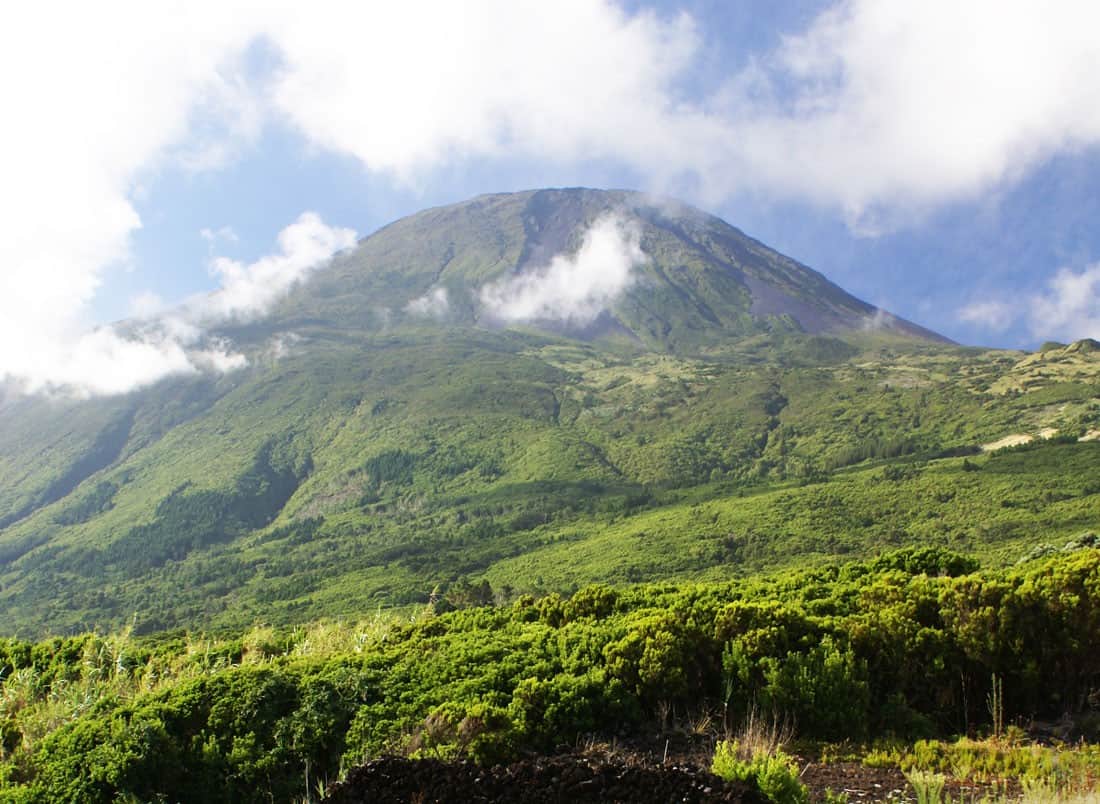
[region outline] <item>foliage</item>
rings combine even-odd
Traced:
[[[943,791],[946,780],[945,775],[923,771],[912,771],[906,774],[906,779],[912,787],[918,804],[941,804]]]
[[[910,552],[840,567],[791,571],[745,581],[586,588],[571,598],[522,596],[507,606],[485,606],[474,600],[442,615],[425,605],[411,615],[382,611],[360,622],[326,623],[288,629],[260,626],[232,639],[189,634],[78,636],[42,641],[0,640],[0,777],[13,793],[48,800],[152,799],[171,785],[181,799],[242,800],[299,796],[308,767],[311,779],[336,779],[345,767],[386,752],[499,761],[525,750],[546,750],[588,735],[615,735],[637,729],[669,707],[713,711],[728,703],[727,724],[747,711],[758,724],[736,737],[740,748],[763,757],[782,747],[788,723],[801,739],[942,735],[993,725],[983,704],[995,677],[1002,689],[1005,724],[1024,715],[1056,719],[1067,707],[1087,711],[1089,694],[1100,682],[1095,646],[1100,635],[1100,550],[1084,548],[1017,567],[959,575],[929,574]],[[1090,769],[1025,746],[918,741],[911,752],[883,754],[883,762],[910,770],[1061,779],[1051,769]],[[783,790],[782,759],[754,765],[762,783]],[[956,566],[963,559],[942,554],[932,563]]]
[[[809,796],[806,787],[798,780],[798,769],[793,759],[782,752],[771,754],[758,753],[743,759],[739,744],[729,741],[720,741],[716,747],[711,769],[713,773],[727,780],[748,783],[757,787],[767,799],[775,804],[808,804]]]
[[[935,567],[935,550],[979,554],[987,564],[1009,564],[1043,543],[1060,543],[1098,524],[1100,443],[1037,439],[1026,451],[980,453],[979,446],[1021,429],[1082,432],[1100,422],[1095,400],[1100,356],[1063,350],[1025,357],[868,337],[852,341],[859,354],[814,365],[787,359],[802,335],[770,335],[753,354],[646,352],[540,334],[452,327],[409,320],[381,333],[362,325],[303,324],[300,350],[221,378],[176,380],[124,398],[36,406],[17,402],[0,411],[0,594],[7,633],[35,636],[133,624],[139,634],[187,626],[243,632],[258,620],[285,625],[427,602],[436,586],[442,598],[487,579],[501,595],[570,593],[593,582],[730,579],[784,567],[821,566],[909,547],[930,549],[925,570],[959,574],[967,567]],[[991,391],[1004,378],[1017,378],[1027,389]]]

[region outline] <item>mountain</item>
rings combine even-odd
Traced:
[[[942,342],[947,339],[858,300],[816,272],[772,250],[719,219],[689,206],[635,192],[580,189],[554,189],[482,196],[466,202],[428,210],[400,220],[375,233],[288,299],[273,317],[284,324],[315,323],[346,329],[392,323],[394,312],[405,318],[419,314],[408,303],[443,292],[448,302],[444,319],[453,324],[496,325],[491,307],[483,302],[486,287],[518,292],[507,281],[544,270],[557,257],[582,251],[586,235],[608,219],[623,225],[640,250],[633,275],[592,321],[564,320],[560,311],[537,310],[523,323],[589,340],[618,336],[655,351],[688,352],[726,347],[735,339],[763,333],[833,334],[877,330]]]
[[[0,402],[0,613],[10,633],[36,634],[132,624],[137,633],[181,627],[239,629],[257,622],[292,623],[426,601],[437,589],[454,595],[568,592],[587,582],[738,577],[772,567],[824,563],[913,543],[981,553],[1001,563],[1098,525],[1100,446],[1100,353],[1080,343],[1029,354],[964,348],[859,301],[819,275],[698,210],[624,191],[542,190],[484,197],[410,216],[379,231],[297,286],[260,320],[223,326],[212,333],[247,354],[250,365],[234,372],[175,378],[127,395],[86,400],[10,396]]]

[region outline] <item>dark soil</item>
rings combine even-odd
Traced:
[[[450,762],[429,759],[413,760],[395,757],[376,759],[351,771],[345,781],[332,787],[324,801],[330,804],[371,804],[409,802],[420,804],[474,804],[480,802],[520,802],[527,804],[618,802],[666,804],[672,802],[743,802],[747,804],[765,804],[758,792],[742,785],[728,783],[718,777],[689,765],[642,765],[619,758],[598,758],[576,755],[529,758],[506,766],[482,767],[468,761]]]
[[[826,790],[847,794],[850,803],[891,801],[899,804],[916,801],[914,792],[899,768],[874,768],[865,766],[858,762],[832,762],[827,764],[815,763],[806,764],[801,774],[801,781],[809,788],[812,801],[822,801]],[[1001,780],[987,783],[966,782],[948,776],[944,790],[945,800],[977,801],[987,796],[1000,794],[1018,795],[1020,791],[1018,782]]]
[[[823,800],[825,790],[847,794],[850,802],[864,802],[912,799],[911,790],[901,771],[896,768],[871,768],[856,762],[832,762],[827,764],[811,763],[806,765],[801,775],[801,780],[811,790],[811,799]]]

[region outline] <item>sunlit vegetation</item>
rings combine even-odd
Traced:
[[[374,607],[424,604],[435,587],[483,580],[518,593],[567,593],[596,581],[726,579],[782,567],[823,564],[914,544],[981,554],[987,563],[1012,563],[1039,545],[1100,527],[1100,443],[1076,439],[1100,424],[1095,377],[998,395],[982,388],[1014,368],[1004,356],[944,348],[873,346],[853,361],[814,368],[615,353],[573,342],[550,343],[508,332],[444,337],[410,329],[383,342],[366,338],[372,358],[363,366],[356,347],[318,340],[306,356],[224,380],[217,389],[183,383],[139,394],[125,404],[105,401],[101,419],[76,408],[65,443],[102,442],[129,421],[129,440],[113,465],[92,472],[69,493],[0,531],[0,599],[9,632],[34,635],[130,625],[139,633],[199,625],[241,631],[257,620],[283,624],[357,615]],[[0,503],[19,507],[33,470],[46,490],[73,474],[68,452],[21,453],[4,432],[23,469],[3,474]],[[1053,437],[1009,450],[980,453],[979,446],[1015,432],[1055,432]]]
[[[1038,559],[1013,569],[975,572],[970,560],[939,550],[901,551],[872,562],[803,570],[727,583],[587,587],[570,596],[520,597],[503,606],[484,605],[492,590],[469,588],[403,614],[383,613],[357,624],[335,623],[292,629],[258,627],[236,638],[207,639],[194,634],[83,636],[33,643],[8,640],[0,644],[2,767],[6,799],[113,801],[121,794],[148,800],[167,789],[183,800],[248,800],[305,796],[304,777],[333,780],[364,758],[388,752],[492,761],[656,722],[663,710],[708,711],[731,739],[715,761],[731,774],[782,787],[784,761],[748,745],[747,757],[736,744],[737,729],[754,712],[783,713],[799,740],[922,740],[909,751],[879,758],[908,769],[986,774],[1011,766],[1021,777],[1066,780],[1043,770],[1076,767],[1041,750],[1007,745],[994,755],[971,744],[929,741],[1033,718],[1051,718],[1073,711],[1077,732],[1097,738],[1100,724],[1089,703],[1100,683],[1100,550],[1081,547],[1053,558]],[[998,685],[1002,691],[1000,721],[987,704]]]

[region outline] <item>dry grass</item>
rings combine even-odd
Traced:
[[[726,735],[726,740],[737,745],[740,758],[747,760],[760,756],[773,756],[782,752],[794,737],[794,726],[788,717],[781,717],[774,712],[766,715],[753,706],[749,711],[741,726],[736,733]]]

